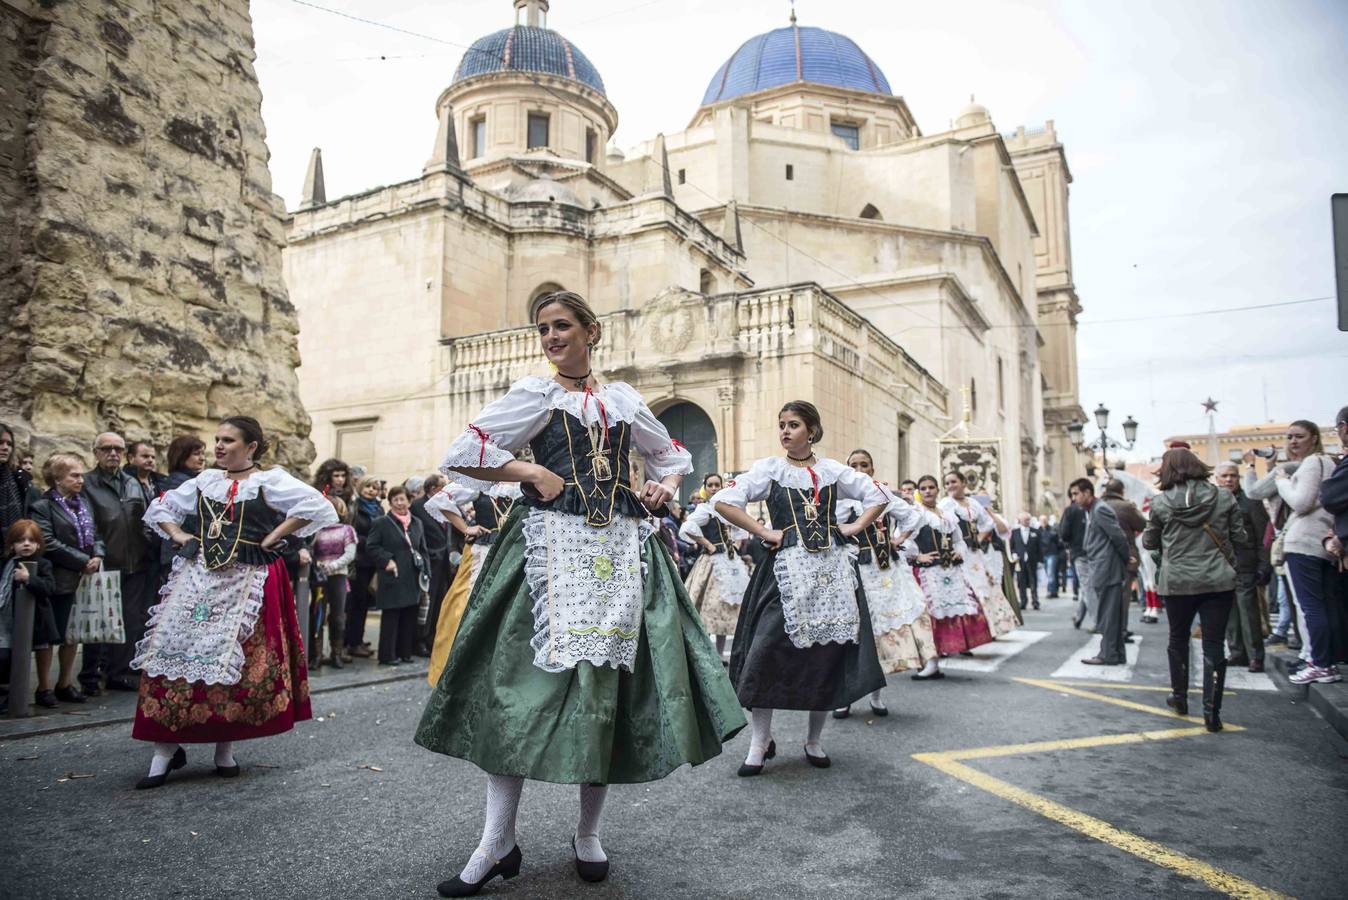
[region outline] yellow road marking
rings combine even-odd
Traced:
[[[1111,704],[1138,711],[1186,722],[1201,723],[1203,718],[1195,716],[1181,716],[1166,708],[1152,706],[1116,697],[1107,696],[1067,685],[1055,681],[1017,677],[1012,679],[1017,682]],[[1229,731],[1244,730],[1237,726],[1227,724],[1225,728]]]
[[[1169,693],[1172,689],[1167,686],[1144,685],[1125,683],[1062,680],[1053,679],[1051,683],[1055,684],[1088,689],[1137,690],[1144,691]],[[1226,689],[1223,694],[1224,697],[1236,696],[1236,691]]]
[[[967,783],[1060,823],[1087,836],[1184,876],[1201,882],[1230,896],[1250,900],[1287,900],[1286,895],[1265,888],[1199,860],[1132,833],[1124,831],[1104,821],[1055,802],[978,771],[951,758],[950,753],[915,754],[914,758]],[[1175,731],[1191,731],[1195,729],[1176,729]]]
[[[1033,753],[1122,745],[1203,735],[1207,730],[1200,724],[1123,734],[1063,739],[928,753],[912,754],[914,759],[971,785],[1073,829],[1089,837],[1204,884],[1215,890],[1243,900],[1292,900],[1287,895],[1268,889],[1152,840],[1120,829],[1102,820],[1055,802],[965,765],[963,760],[986,759]],[[1172,711],[1097,693],[1069,683],[1041,679],[1013,678],[1017,682],[1188,723],[1201,723],[1201,718],[1180,716]],[[1169,690],[1155,687],[1090,684],[1090,688],[1127,688],[1149,690]],[[1224,729],[1232,732],[1243,731],[1243,727],[1227,724]]]

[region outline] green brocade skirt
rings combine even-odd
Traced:
[[[532,603],[525,574],[524,505],[517,503],[498,534],[473,591],[441,677],[428,702],[415,736],[416,743],[435,752],[467,760],[489,773],[559,783],[597,784],[636,783],[660,779],[686,763],[697,765],[718,755],[723,744],[747,723],[717,652],[702,626],[666,549],[652,535],[642,547],[644,606],[639,647],[633,672],[582,662],[572,669],[552,674],[534,666]]]

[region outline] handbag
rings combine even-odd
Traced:
[[[101,570],[83,577],[77,589],[65,636],[65,644],[98,643],[122,644],[126,642],[120,572]]]
[[[1201,527],[1217,548],[1224,561],[1234,570],[1236,570],[1236,558],[1233,550],[1226,545],[1220,538],[1212,527],[1210,523],[1217,510],[1217,504],[1215,504],[1207,520]]]

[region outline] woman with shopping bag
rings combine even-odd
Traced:
[[[248,416],[225,418],[215,435],[215,465],[152,502],[144,521],[167,535],[180,549],[158,605],[151,610],[145,638],[139,642],[132,666],[144,672],[132,737],[155,743],[149,773],[136,784],[137,790],[162,786],[169,772],[187,764],[183,743],[214,743],[216,774],[232,778],[240,773],[232,752],[232,742],[282,733],[311,717],[306,665],[289,576],[282,556],[288,536],[305,537],[338,520],[333,507],[318,491],[279,468],[259,468],[268,443],[258,423]],[[181,525],[195,514],[201,534],[188,534]]]

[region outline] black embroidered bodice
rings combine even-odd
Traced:
[[[472,502],[474,513],[474,524],[486,529],[490,532],[475,539],[475,543],[479,545],[488,545],[493,541],[502,521],[510,510],[513,502],[511,497],[491,497],[485,492],[479,494]]]
[[[939,565],[943,567],[948,567],[954,564],[954,553],[951,539],[949,535],[943,531],[939,532],[929,524],[924,524],[913,534],[913,539],[920,554],[926,554],[936,552],[940,555],[937,560],[926,562],[913,562],[916,567],[929,567]]]
[[[860,548],[858,559],[859,564],[870,564],[873,560],[879,569],[888,569],[891,564],[892,552],[890,542],[890,534],[886,516],[883,514],[852,539]],[[860,514],[853,510],[848,522],[853,522],[860,518]]]
[[[972,515],[967,519],[957,513],[956,515],[964,541],[971,548],[986,550],[990,548],[1001,549],[1003,544],[993,531],[987,538],[981,539]],[[967,511],[961,509],[961,513]]]
[[[211,499],[198,492],[197,514],[199,529],[195,536],[199,539],[204,563],[207,569],[214,570],[230,563],[265,566],[280,557],[280,547],[265,551],[261,546],[261,541],[284,520],[284,516],[266,504],[263,489],[259,487],[256,497],[245,500],[235,499],[231,510],[227,503]]]
[[[606,526],[617,516],[644,518],[649,515],[630,486],[631,427],[629,423],[614,420],[608,427],[604,453],[593,453],[590,430],[574,415],[559,409],[554,409],[545,428],[530,443],[535,462],[561,477],[565,483],[562,493],[549,503],[534,497],[531,487],[526,485],[523,502],[531,506],[584,516],[589,525]]]
[[[703,528],[703,536],[716,547],[718,552],[733,557],[737,555],[736,546],[730,535],[730,528],[716,516],[712,516],[709,523],[712,528]]]
[[[767,500],[768,513],[774,529],[783,531],[784,535],[780,550],[799,543],[812,553],[843,544],[845,540],[839,531],[835,511],[836,484],[831,484],[818,488],[819,502],[814,504],[814,492],[812,488],[789,488],[773,481]]]

